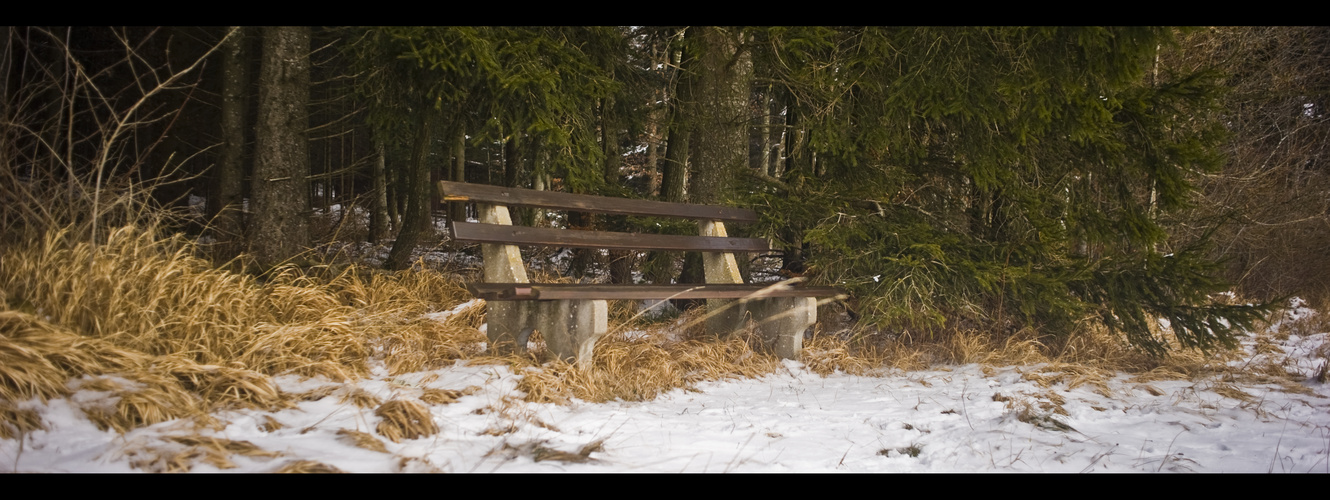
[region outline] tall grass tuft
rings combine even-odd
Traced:
[[[179,236],[162,237],[150,229],[128,226],[112,230],[103,246],[72,240],[64,230],[50,231],[41,239],[9,246],[0,258],[0,287],[6,290],[10,308],[24,309],[82,335],[108,341],[119,347],[156,356],[177,355],[198,363],[254,370],[269,374],[290,373],[347,378],[365,373],[369,350],[362,336],[353,331],[356,311],[324,287],[317,286],[292,268],[275,270],[266,284],[256,278],[213,268],[208,262],[192,255],[193,247]]]
[[[541,366],[526,366],[517,388],[525,393],[526,401],[562,403],[573,397],[592,402],[619,400],[633,401],[650,400],[662,393],[678,388],[688,388],[699,382],[729,378],[756,377],[773,372],[780,363],[770,354],[754,351],[746,340],[737,337],[726,340],[696,340],[674,341],[659,335],[634,338],[615,336],[600,340],[594,348],[592,366],[584,371],[562,360],[553,360]]]
[[[108,231],[105,244],[94,245],[74,237],[66,230],[54,230],[38,237],[6,242],[0,261],[0,401],[15,402],[33,398],[45,399],[67,395],[71,378],[90,376],[74,386],[110,392],[115,403],[84,407],[90,418],[104,428],[122,431],[175,418],[203,416],[212,409],[226,407],[276,409],[289,406],[294,396],[280,393],[270,376],[287,373],[343,380],[363,376],[376,346],[401,369],[424,366],[431,357],[467,355],[465,344],[475,342],[478,313],[457,315],[453,321],[441,323],[422,318],[423,313],[459,298],[461,287],[426,273],[362,274],[354,268],[329,276],[288,266],[258,277],[221,270],[194,256],[196,248],[179,236],[166,237],[149,228],[128,226]],[[8,429],[31,428],[23,413],[3,412],[1,424]]]

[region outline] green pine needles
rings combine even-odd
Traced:
[[[1189,203],[1195,174],[1215,170],[1222,160],[1214,151],[1224,134],[1220,124],[1205,121],[1219,91],[1211,73],[1179,74],[1159,65],[1156,53],[1171,42],[1172,30],[1156,28],[975,28],[845,29],[803,28],[766,31],[766,52],[798,115],[801,138],[783,175],[756,188],[752,200],[769,219],[765,229],[788,246],[809,245],[809,263],[820,270],[820,279],[852,289],[865,316],[886,329],[926,331],[949,327],[987,327],[999,332],[1029,326],[1053,335],[1069,335],[1087,318],[1095,318],[1147,352],[1163,354],[1171,342],[1150,332],[1150,316],[1167,319],[1177,346],[1205,349],[1234,343],[1234,334],[1262,315],[1266,307],[1211,304],[1207,295],[1225,290],[1214,263],[1203,259],[1204,240],[1174,250],[1160,220]]]

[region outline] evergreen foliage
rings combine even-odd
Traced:
[[[603,153],[599,143],[595,112],[599,100],[613,95],[624,86],[614,78],[616,64],[624,64],[610,55],[626,54],[626,35],[616,28],[398,27],[369,29],[358,46],[368,76],[362,93],[371,97],[370,120],[377,131],[396,135],[395,127],[414,120],[401,120],[404,114],[433,113],[451,122],[450,127],[465,126],[472,141],[501,138],[517,132],[538,139],[552,152],[550,168],[566,173],[565,181],[579,191],[602,185],[603,176],[599,170]]]
[[[1191,119],[1215,104],[1217,88],[1211,73],[1175,74],[1155,68],[1157,48],[1171,41],[1171,30],[1156,28],[1004,28],[819,29],[771,29],[766,34],[763,54],[807,121],[807,150],[813,157],[758,189],[752,203],[764,205],[769,235],[791,226],[803,229],[822,280],[851,288],[866,315],[883,327],[929,331],[943,326],[1037,327],[1050,334],[1067,334],[1089,314],[1149,352],[1163,353],[1168,343],[1149,332],[1146,313],[1168,318],[1181,346],[1203,348],[1232,343],[1234,329],[1257,319],[1263,308],[1208,305],[1207,294],[1224,290],[1198,245],[1168,253],[1160,216],[1188,206],[1195,174],[1214,170],[1222,159],[1213,152],[1224,131],[1219,124]]]

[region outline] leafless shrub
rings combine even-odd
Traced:
[[[1228,221],[1214,234],[1215,256],[1227,260],[1227,277],[1239,285],[1239,290],[1249,296],[1266,299],[1298,294],[1317,302],[1330,294],[1330,260],[1324,258],[1324,249],[1330,247],[1330,146],[1330,41],[1330,27],[1221,27],[1198,30],[1183,37],[1177,50],[1167,55],[1188,68],[1211,68],[1224,72],[1229,92],[1223,101],[1222,119],[1232,134],[1225,151],[1228,161],[1221,173],[1205,177],[1199,184],[1201,198],[1191,216],[1174,227],[1175,236],[1184,241],[1201,235],[1189,221]]]

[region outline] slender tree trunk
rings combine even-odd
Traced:
[[[803,154],[801,149],[802,129],[803,124],[797,108],[787,103],[786,122],[784,133],[784,141],[782,146],[784,157],[783,166],[780,173],[783,177],[799,170],[799,163],[795,160]]]
[[[221,135],[222,143],[215,181],[216,190],[209,199],[209,212],[212,218],[211,226],[216,239],[222,246],[218,253],[221,258],[233,257],[238,251],[236,244],[243,241],[243,220],[242,205],[244,172],[245,120],[246,103],[245,92],[249,78],[245,44],[249,29],[238,25],[223,48],[222,71]]]
[[[674,202],[686,202],[685,182],[687,177],[690,139],[691,131],[685,128],[687,124],[677,123],[672,124],[667,139],[667,145],[665,162],[663,166],[660,194],[660,200]]]
[[[13,49],[13,37],[17,35],[11,26],[4,26],[0,31],[0,122],[9,123],[13,122],[12,98],[10,80],[14,56]],[[7,167],[18,166],[15,162],[17,143],[12,139],[11,126],[0,127],[0,165]]]
[[[429,155],[432,121],[427,114],[421,113],[413,145],[411,162],[408,167],[406,196],[407,208],[403,217],[402,227],[384,264],[385,269],[400,270],[408,268],[411,264],[410,257],[415,248],[433,231],[433,222],[430,209],[432,202],[430,184],[430,171],[427,160]]]
[[[653,197],[657,196],[660,184],[660,178],[658,167],[659,138],[657,133],[659,116],[660,112],[657,110],[650,112],[646,129],[647,151],[647,169],[648,183],[646,196]]]
[[[370,243],[377,243],[387,238],[389,233],[389,207],[387,193],[386,158],[386,148],[380,138],[375,135],[374,139],[375,153],[375,159],[372,165],[373,189],[372,196],[373,204],[370,222]]]
[[[271,266],[294,257],[308,248],[310,243],[308,219],[309,207],[309,189],[307,178],[310,169],[307,132],[308,126],[310,27],[264,27],[264,51],[259,79],[260,93],[256,159],[252,190],[254,214],[250,228],[250,249],[260,266]]]
[[[400,233],[402,226],[402,215],[405,210],[405,203],[406,181],[407,172],[401,168],[395,168],[391,169],[386,169],[385,173],[388,181],[388,208],[392,234]]]
[[[603,102],[601,118],[602,143],[604,154],[603,176],[607,187],[611,192],[620,190],[622,159],[619,141],[620,121],[615,113],[612,99],[607,99]],[[614,284],[628,284],[632,282],[631,275],[634,251],[626,250],[614,250],[609,252],[609,266],[610,282]],[[619,215],[604,215],[606,230],[619,232],[626,230],[627,220],[625,216]]]
[[[503,182],[505,187],[518,187],[518,185],[523,158],[519,140],[520,134],[515,132],[505,141],[504,148],[504,177]]]
[[[674,91],[670,97],[670,118],[666,143],[665,159],[661,172],[660,197],[662,201],[681,203],[686,201],[686,180],[688,176],[691,127],[693,108],[692,94],[693,82],[692,72],[679,71],[673,83]],[[680,256],[679,252],[656,251],[649,254],[644,270],[647,280],[654,284],[671,284],[676,276],[675,266]],[[675,51],[675,66],[683,66],[682,51]]]
[[[774,95],[773,104],[775,110],[775,114],[779,115],[778,121],[779,133],[779,137],[775,141],[775,154],[772,160],[771,171],[769,175],[780,180],[785,172],[785,158],[788,153],[786,147],[789,135],[789,123],[788,116],[789,112],[786,108],[784,93]],[[781,110],[786,110],[786,113],[780,113]]]
[[[460,121],[456,125],[455,133],[451,147],[453,155],[453,162],[451,170],[451,180],[457,182],[466,182],[465,165],[466,150],[465,128]],[[460,222],[466,221],[466,204],[462,202],[453,202],[448,204],[449,221]]]

